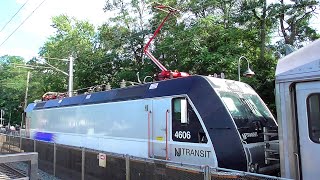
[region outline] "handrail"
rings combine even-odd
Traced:
[[[300,172],[301,174],[300,165],[300,159],[298,153],[294,153],[294,154],[296,158],[297,170],[298,179],[300,179]]]
[[[168,157],[168,118],[169,110],[167,110],[166,113],[166,160],[170,159]]]
[[[151,156],[150,151],[151,146],[150,145],[150,121],[151,111],[148,111],[148,157],[150,157]]]

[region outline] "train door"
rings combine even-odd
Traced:
[[[170,157],[172,161],[193,164],[206,165],[217,166],[215,159],[215,155],[212,146],[208,140],[204,127],[200,121],[200,116],[196,115],[195,109],[187,98],[183,97],[178,97],[171,100],[172,105],[171,134],[172,142],[170,147],[171,157]]]
[[[300,165],[299,169],[302,175],[301,174],[302,179],[307,180],[318,179],[320,176],[319,165],[320,167],[320,81],[316,82],[310,82],[298,83],[296,86],[296,97],[298,126],[299,136]]]
[[[152,110],[153,108],[152,115],[152,136],[151,134],[152,144],[151,148],[152,150],[152,156],[155,158],[164,159],[168,160],[169,153],[168,150],[170,133],[169,130],[170,114],[170,104],[171,102],[169,98],[164,98],[162,99],[158,99],[152,100]]]

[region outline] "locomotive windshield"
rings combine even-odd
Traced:
[[[243,96],[245,101],[248,105],[251,110],[252,110],[254,114],[260,118],[266,118],[273,121],[273,117],[270,112],[266,107],[261,101],[259,97],[256,95],[248,94],[244,94]]]
[[[227,91],[220,91],[219,93],[222,100],[226,106],[234,120],[240,133],[242,137],[247,143],[261,141],[263,140],[262,132],[264,127],[275,127],[276,125],[273,117],[270,112],[261,100],[256,94],[248,94],[238,93]]]

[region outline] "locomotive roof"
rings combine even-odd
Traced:
[[[140,99],[155,97],[167,96],[183,94],[187,94],[188,90],[193,82],[205,78],[201,76],[191,76],[187,77],[167,80],[133,86],[131,86],[124,88],[112,89],[112,90],[97,92],[89,94],[84,94],[66,98],[60,99],[56,99],[29,104],[25,111],[29,111],[33,110],[53,108],[62,107],[101,103],[121,101]]]
[[[315,76],[320,77],[320,40],[316,40],[308,45],[290,54],[279,60],[276,70],[276,81],[291,81],[299,79],[299,80],[304,79],[310,78]]]
[[[190,77],[179,78],[161,81],[122,88],[114,89],[107,91],[95,92],[95,93],[79,95],[71,97],[60,99],[55,99],[29,104],[25,111],[28,112],[33,110],[54,108],[72,106],[92,104],[121,101],[140,99],[150,98],[154,97],[171,96],[175,95],[188,94],[188,93],[192,87],[198,84],[202,86],[204,81],[208,82],[210,79],[214,88],[219,89],[223,88],[226,82],[230,82],[232,84],[237,84],[240,86],[249,86],[243,83],[236,81],[211,77],[201,76],[188,76]],[[252,88],[246,88],[246,92]]]

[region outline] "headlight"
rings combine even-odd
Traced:
[[[259,168],[258,164],[256,163],[254,164],[250,164],[249,167],[249,172],[255,173],[258,172]]]

